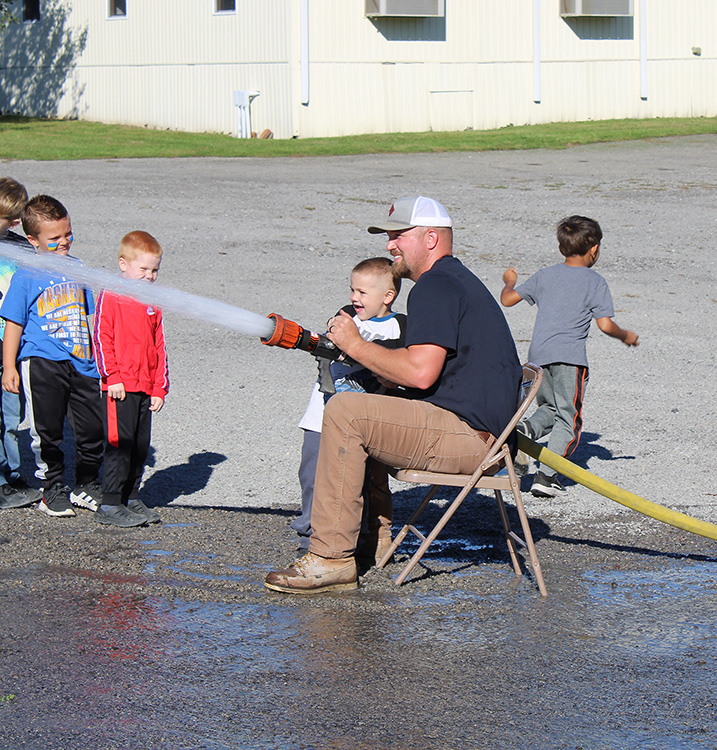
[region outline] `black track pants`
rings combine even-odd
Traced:
[[[120,401],[109,398],[106,392],[102,392],[102,398],[105,433],[105,458],[103,476],[103,504],[117,505],[137,497],[145,463],[150,445],[151,427],[150,395],[142,393],[127,393],[124,400]]]
[[[74,434],[76,449],[76,483],[80,485],[98,480],[103,454],[103,436],[99,380],[79,373],[70,361],[54,361],[32,356],[21,363],[22,380],[26,399],[26,409],[37,467],[36,475],[46,488],[57,482],[64,482],[64,457],[61,446],[63,440],[64,420],[67,415]]]

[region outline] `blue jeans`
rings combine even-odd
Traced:
[[[0,443],[3,447],[0,451],[0,485],[17,480],[20,476],[19,426],[22,419],[22,401],[20,395],[3,391],[0,406]]]

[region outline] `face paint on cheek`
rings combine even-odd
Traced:
[[[57,250],[59,245],[59,241],[52,241],[47,244],[48,250],[53,251]],[[67,242],[71,244],[73,242],[74,238],[73,234],[70,234],[66,239]]]

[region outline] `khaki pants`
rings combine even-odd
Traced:
[[[473,473],[489,449],[494,439],[487,433],[474,430],[451,412],[426,402],[372,394],[345,392],[334,395],[327,403],[324,414],[314,493],[310,551],[326,558],[344,558],[354,555],[361,524],[366,460],[368,456],[388,466],[454,473]]]

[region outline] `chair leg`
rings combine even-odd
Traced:
[[[513,538],[509,520],[503,499],[502,494],[500,490],[494,490],[495,495],[508,547],[511,559],[516,576],[522,576],[522,570],[518,559],[517,552]]]
[[[473,487],[471,483],[468,487],[464,487],[445,512],[428,536],[424,540],[418,549],[411,558],[409,562],[401,572],[395,581],[396,585],[401,585],[406,578],[415,566],[420,560],[427,549],[447,523]],[[439,488],[435,486],[436,491]]]
[[[521,524],[523,535],[524,543],[527,548],[533,571],[541,596],[547,596],[547,589],[544,582],[542,571],[535,547],[527,515],[525,511],[519,486],[519,481],[515,473],[512,462],[506,462],[509,474],[511,478],[511,484],[516,506]]]
[[[542,596],[547,596],[547,590],[545,585],[541,567],[535,548],[528,520],[522,503],[522,499],[519,499],[518,511],[526,545],[535,577],[538,584],[539,589]]]
[[[388,550],[377,564],[376,567],[381,570],[384,567],[403,541],[410,530],[423,541],[426,538],[415,528],[414,524],[422,514],[429,503],[433,498],[440,487],[435,485],[430,487],[423,499],[411,516],[407,522],[397,534]]]

